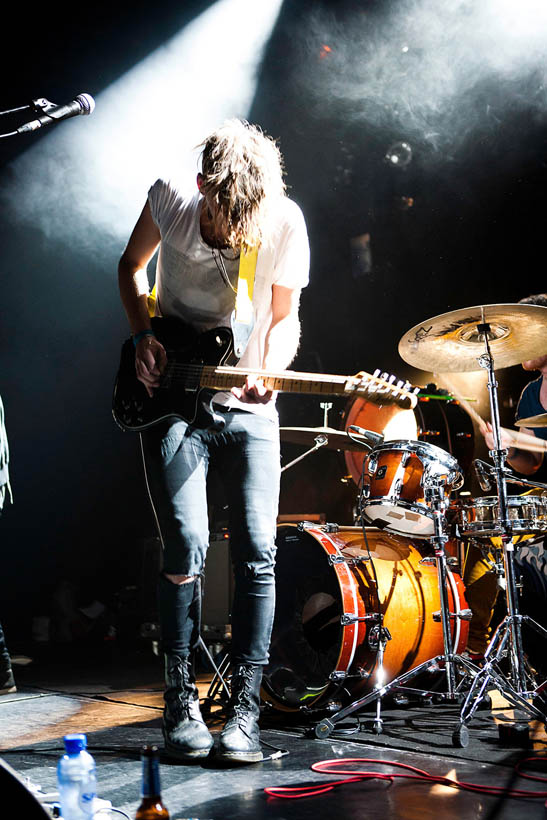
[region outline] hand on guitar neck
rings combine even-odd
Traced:
[[[277,396],[277,391],[265,385],[263,380],[252,375],[247,375],[243,387],[232,386],[230,393],[240,401],[246,403],[255,403],[266,404]]]

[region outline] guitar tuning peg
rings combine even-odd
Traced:
[[[396,377],[397,376],[393,375],[394,374],[390,375],[388,381],[390,385],[395,381]]]

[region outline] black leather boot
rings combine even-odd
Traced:
[[[231,692],[227,710],[227,721],[220,735],[217,756],[220,760],[241,763],[249,763],[261,761],[263,757],[260,745],[260,736],[258,724],[260,699],[260,689],[262,677],[262,667],[249,664],[240,664],[234,668],[231,680]]]
[[[213,739],[201,715],[199,704],[199,696],[191,664],[189,658],[176,655],[165,655],[165,668],[166,690],[164,694],[165,706],[163,724],[163,732],[166,751],[174,757],[184,760],[193,760],[207,757],[213,745]]]
[[[17,692],[11,664],[11,660],[5,641],[3,630],[0,623],[0,695]]]

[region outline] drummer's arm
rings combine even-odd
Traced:
[[[508,449],[507,459],[508,463],[515,471],[524,475],[533,475],[541,466],[543,462],[544,454],[541,452],[532,451],[521,449],[517,446],[519,432],[534,436],[534,429],[520,428],[520,431],[509,431],[503,430],[501,434],[501,447]],[[487,446],[489,450],[494,450],[494,443],[491,424],[487,422],[484,428],[481,428]],[[538,444],[544,440],[538,438]]]
[[[508,450],[507,461],[514,470],[525,475],[532,475],[541,467],[544,457],[544,453],[519,449],[518,446],[509,446]],[[534,430],[526,428],[520,428],[520,432],[530,435],[535,435]],[[538,442],[544,441],[538,438]]]

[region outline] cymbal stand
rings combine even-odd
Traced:
[[[281,468],[281,473],[285,471],[308,456],[322,447],[328,445],[328,439],[327,435],[323,434],[318,434],[314,439],[315,445],[306,451]]]
[[[451,625],[451,619],[471,620],[471,611],[466,609],[456,612],[450,612],[450,604],[448,596],[448,571],[445,544],[448,539],[445,527],[445,514],[449,501],[446,491],[446,478],[435,478],[425,474],[424,479],[424,498],[431,510],[434,524],[434,536],[430,539],[433,544],[437,569],[440,604],[440,613],[433,613],[434,620],[442,622],[443,653],[433,657],[386,684],[384,682],[383,656],[386,643],[391,637],[388,630],[383,626],[382,614],[365,616],[368,619],[375,618],[380,621],[380,626],[376,672],[376,683],[372,692],[319,722],[314,729],[317,738],[327,738],[335,728],[335,724],[354,712],[376,701],[376,716],[373,722],[373,731],[379,735],[382,730],[382,721],[380,713],[381,699],[393,691],[410,691],[406,685],[415,677],[429,670],[434,671],[444,668],[446,679],[447,692],[442,694],[443,699],[455,702],[459,697],[455,671],[467,670],[472,675],[478,674],[479,668],[467,658],[454,654]],[[411,689],[412,692],[422,697],[431,695],[430,691]]]
[[[508,515],[506,453],[501,445],[499,409],[497,394],[497,385],[489,342],[490,325],[484,321],[477,326],[478,333],[484,337],[485,352],[478,360],[480,366],[488,372],[488,385],[491,413],[494,448],[489,452],[494,464],[492,471],[496,481],[498,502],[498,523],[500,528],[505,576],[505,590],[507,615],[495,632],[485,654],[484,666],[475,677],[462,707],[459,727],[453,735],[454,745],[466,747],[468,740],[467,723],[471,720],[490,682],[494,681],[498,688],[515,707],[521,707],[531,718],[536,718],[545,723],[547,716],[530,702],[536,693],[533,677],[525,661],[522,637],[522,624],[526,623],[547,638],[547,630],[528,616],[523,616],[519,613],[516,576],[514,562],[514,542],[511,522]],[[508,654],[510,662],[510,679],[499,669],[498,662]],[[529,690],[528,683],[533,687]]]

